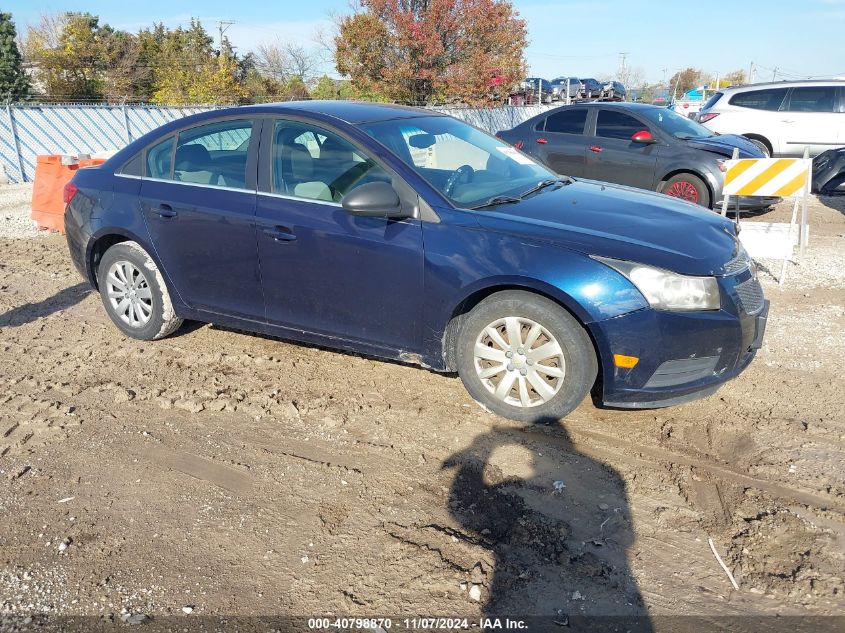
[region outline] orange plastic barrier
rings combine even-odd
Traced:
[[[32,212],[31,216],[37,228],[59,231],[64,234],[64,213],[65,207],[63,199],[64,186],[73,178],[77,169],[101,164],[106,161],[102,159],[78,158],[73,156],[59,155],[38,155],[37,159],[32,199]]]

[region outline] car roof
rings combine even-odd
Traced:
[[[294,115],[318,115],[327,116],[349,124],[358,124],[385,120],[414,118],[424,116],[446,116],[438,111],[395,104],[336,100],[309,100],[307,101],[292,101],[233,108],[215,111],[218,116],[233,113],[253,112],[258,113],[274,113]]]
[[[561,106],[556,109],[565,108],[582,108],[580,107],[597,108],[601,107],[604,108],[624,109],[637,110],[660,109],[666,109],[666,107],[652,104],[627,102],[609,101],[587,101],[584,102]],[[554,110],[550,110],[542,114],[547,114]]]
[[[755,90],[771,88],[787,88],[804,86],[811,87],[832,85],[845,87],[845,80],[832,78],[830,79],[823,79],[801,80],[787,81],[787,80],[772,82],[764,82],[719,88],[718,92],[739,92],[749,90]]]

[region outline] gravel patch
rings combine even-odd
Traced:
[[[0,186],[0,239],[27,239],[35,237],[49,235],[50,232],[36,229],[31,218],[32,182],[22,184],[9,184]]]

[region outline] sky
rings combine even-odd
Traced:
[[[677,70],[690,66],[721,74],[755,65],[757,81],[822,76],[845,76],[845,0],[602,0],[586,1],[512,0],[516,9],[527,22],[529,42],[526,54],[530,75],[551,78],[559,76],[612,76],[618,69],[623,52],[627,66],[643,68],[645,80],[656,82],[672,76]],[[198,17],[215,37],[219,20],[233,21],[225,33],[240,53],[248,52],[263,42],[292,41],[314,48],[318,32],[331,32],[333,14],[349,13],[349,0],[283,0],[274,2],[255,0],[211,0],[180,2],[153,0],[131,2],[106,0],[7,0],[0,9],[12,13],[19,32],[28,24],[37,22],[40,14],[86,10],[116,28],[134,31],[161,20],[169,27],[187,24],[192,16]],[[333,64],[327,60],[325,70],[334,75]]]

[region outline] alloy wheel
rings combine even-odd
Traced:
[[[508,316],[494,321],[483,328],[476,340],[474,350],[474,365],[478,377],[487,390],[498,399],[512,406],[527,408],[541,405],[551,400],[560,390],[564,382],[566,370],[563,349],[551,332],[540,324],[525,317]]]
[[[688,201],[697,203],[699,199],[699,193],[695,186],[691,183],[686,181],[676,181],[667,189],[665,193],[670,196],[680,198]]]
[[[106,279],[106,288],[110,306],[115,313],[124,323],[134,328],[141,328],[149,322],[153,313],[152,292],[148,282],[142,271],[129,261],[121,260],[112,264],[108,271]]]

